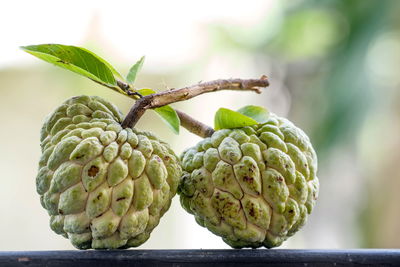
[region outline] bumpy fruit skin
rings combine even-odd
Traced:
[[[314,206],[318,195],[319,183],[316,175],[317,169],[317,158],[308,137],[302,131],[287,120],[271,114],[267,123],[236,129],[225,129],[217,131],[210,137],[203,140],[194,147],[187,150],[181,155],[183,174],[178,190],[182,206],[190,213],[194,215],[197,223],[219,236],[230,246],[236,248],[250,247],[255,248],[262,246],[269,248],[278,246],[289,237],[299,230],[305,223]]]
[[[48,116],[41,131],[41,140],[42,154],[39,164],[39,172],[36,179],[37,191],[40,195],[42,206],[49,212],[51,230],[69,239],[74,246],[80,249],[109,249],[135,247],[145,242],[163,214],[167,211],[177,188],[181,174],[179,160],[169,146],[150,133],[129,129],[123,129],[120,125],[122,113],[112,104],[96,96],[80,96],[69,99]]]

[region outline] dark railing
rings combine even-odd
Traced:
[[[78,251],[8,251],[0,252],[0,266],[70,266],[74,267],[83,266],[93,266],[97,267],[108,266],[208,266],[250,266],[254,267],[261,266],[400,266],[400,250],[379,250],[371,249],[349,250],[291,250],[279,249],[235,250],[142,250]]]

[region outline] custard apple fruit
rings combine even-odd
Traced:
[[[203,140],[195,146],[185,151],[181,157],[183,173],[178,192],[182,205],[186,211],[194,215],[197,223],[219,236],[230,246],[236,248],[250,247],[255,248],[262,246],[269,248],[278,246],[289,237],[299,230],[305,223],[314,206],[318,195],[319,183],[316,175],[317,169],[317,161],[316,154],[306,134],[290,122],[271,113],[265,123],[236,129],[225,129],[216,131],[212,136]]]
[[[158,224],[161,216],[168,210],[173,196],[175,195],[181,174],[179,160],[167,144],[159,140],[151,133],[121,127],[122,114],[114,105],[99,97],[93,96],[79,96],[67,100],[46,119],[41,132],[42,155],[39,164],[39,171],[36,179],[37,191],[40,195],[41,203],[50,216],[50,226],[53,231],[69,239],[74,246],[80,249],[104,249],[125,248],[139,246],[147,240],[151,232]]]

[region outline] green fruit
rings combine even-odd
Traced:
[[[304,132],[285,119],[272,114],[266,123],[238,129],[224,129],[215,132],[210,138],[206,138],[194,147],[187,150],[181,156],[183,175],[178,190],[180,197],[181,203],[185,210],[194,215],[197,223],[219,236],[229,245],[235,248],[264,246],[269,248],[278,246],[289,237],[299,230],[305,223],[314,206],[318,195],[319,183],[316,175],[317,169],[317,160],[315,152],[308,138]]]
[[[159,140],[151,133],[121,127],[122,114],[114,105],[96,96],[79,96],[67,100],[46,119],[41,132],[42,155],[39,164],[39,171],[36,179],[37,191],[40,195],[42,206],[49,212],[51,230],[70,239],[73,245],[80,249],[104,249],[125,248],[139,246],[149,238],[151,232],[158,224],[161,216],[167,211],[176,192],[181,174],[179,160],[167,144]]]

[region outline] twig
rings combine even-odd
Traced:
[[[155,94],[145,96],[136,101],[136,102],[127,115],[122,123],[122,127],[127,128],[134,127],[137,122],[147,109],[152,109],[174,103],[190,99],[201,94],[223,90],[234,90],[253,91],[257,93],[261,93],[261,88],[267,87],[269,84],[267,77],[263,75],[260,79],[224,79],[201,83],[187,87],[165,91]],[[183,127],[187,126],[191,132],[196,131],[191,128],[195,127],[202,128],[196,124],[196,120],[186,121],[189,117],[186,113],[186,116],[182,116],[181,123]]]
[[[180,119],[181,125],[185,128],[192,133],[204,138],[209,137],[214,133],[214,129],[207,125],[202,123],[202,122],[196,120],[187,114],[181,111],[177,110],[176,111]]]

